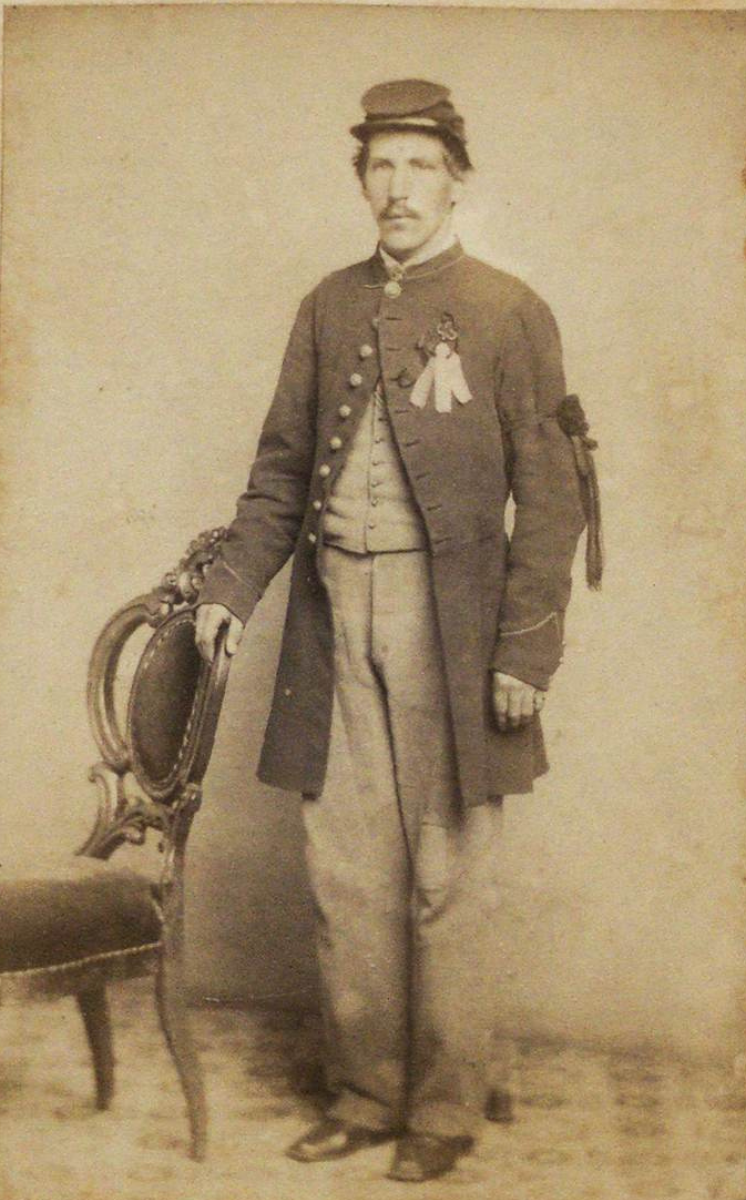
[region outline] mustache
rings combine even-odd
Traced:
[[[382,219],[392,219],[406,217],[417,218],[418,213],[406,206],[396,205],[392,205],[385,208],[380,215]]]

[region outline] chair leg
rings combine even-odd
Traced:
[[[93,1060],[96,1088],[96,1103],[99,1110],[107,1110],[110,1106],[114,1090],[114,1060],[112,1030],[108,1002],[105,988],[101,986],[76,993],[76,998],[83,1020]]]
[[[515,1112],[511,1093],[503,1088],[494,1087],[490,1090],[485,1108],[485,1118],[492,1122],[506,1124],[515,1121]]]
[[[161,958],[156,978],[156,1000],[161,1025],[179,1076],[186,1103],[191,1135],[190,1156],[199,1161],[204,1160],[206,1153],[207,1131],[207,1111],[203,1077],[196,1046],[190,1026],[186,1001],[183,968],[180,961],[165,954]]]

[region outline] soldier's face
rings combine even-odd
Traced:
[[[440,228],[461,195],[462,184],[451,175],[444,156],[444,147],[438,138],[416,132],[375,134],[370,140],[368,161],[363,180],[363,190],[379,229],[381,245],[401,262],[412,256]]]

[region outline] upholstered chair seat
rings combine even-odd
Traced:
[[[0,912],[2,916],[2,937],[0,941],[0,997],[12,988],[13,980],[30,984],[36,979],[41,992],[55,974],[61,981],[88,966],[114,966],[121,959],[121,974],[129,974],[128,965],[134,967],[139,959],[152,959],[161,947],[162,918],[149,880],[133,870],[89,857],[77,856],[0,867]]]

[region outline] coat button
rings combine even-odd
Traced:
[[[371,320],[371,324],[374,329],[378,329],[380,324],[380,319],[378,315],[374,315]]]
[[[329,444],[330,448],[334,451],[338,450],[342,447],[343,443],[342,439],[338,436],[334,436],[330,439]]]
[[[351,414],[352,410],[350,406],[346,404],[342,404],[338,410],[339,415],[343,420],[348,418]]]
[[[368,359],[373,355],[374,351],[373,347],[369,343],[365,343],[360,346],[359,353],[361,359]]]
[[[349,384],[355,388],[360,386],[363,382],[363,376],[355,371],[349,378]]]
[[[397,381],[400,387],[404,388],[408,388],[412,387],[414,383],[414,379],[407,369],[403,369],[397,377]]]
[[[315,499],[312,504],[313,509],[317,512],[321,511],[323,505],[321,499]]]
[[[324,463],[319,467],[318,472],[319,476],[323,478],[327,478],[331,473],[331,467],[327,464]]]
[[[385,295],[389,298],[397,298],[401,295],[402,287],[398,281],[391,279],[385,285],[383,290]]]
[[[317,535],[314,533],[308,533],[308,540],[312,545],[316,544],[317,540]]]

